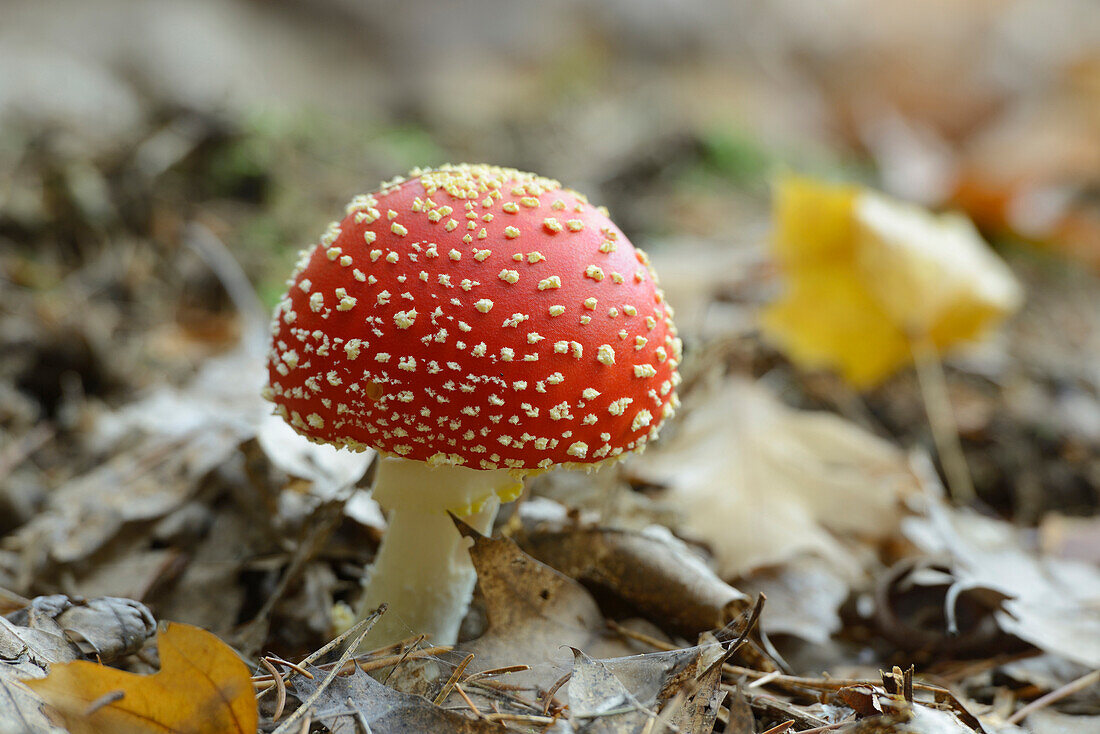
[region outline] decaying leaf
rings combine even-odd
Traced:
[[[568,685],[568,692],[571,718],[581,730],[595,734],[629,734],[639,729],[647,719],[654,718],[656,714],[648,708],[656,701],[651,700],[641,701],[617,676],[606,661],[595,660],[574,648],[575,661]]]
[[[570,717],[576,730],[587,732],[635,732],[651,718],[666,722],[694,720],[713,721],[709,714],[717,715],[717,703],[711,708],[710,704],[717,691],[721,666],[714,664],[725,652],[723,647],[716,643],[665,652],[656,652],[617,658],[595,659],[573,648],[574,662],[566,692],[568,697]],[[670,706],[667,712],[661,707]],[[659,731],[662,724],[654,727]]]
[[[722,702],[727,697],[727,692],[721,688],[722,670],[721,666],[716,665],[708,668],[695,680],[689,682],[690,691],[687,691],[682,704],[677,707],[670,718],[677,731],[687,734],[711,734],[718,718]],[[749,729],[738,729],[731,714],[731,725],[726,726],[726,731],[735,734],[751,734],[753,719],[749,712]],[[675,705],[676,699],[673,699],[670,705]]]
[[[312,714],[314,719],[322,722],[334,734],[356,734],[367,730],[375,734],[419,734],[429,732],[446,732],[456,734],[502,734],[508,730],[499,723],[469,717],[458,712],[440,707],[420,696],[395,690],[375,680],[357,667],[351,676],[337,676],[322,693],[315,703]],[[325,671],[310,666],[314,680],[299,675],[295,680],[296,693],[304,700],[312,695],[326,675]]]
[[[880,540],[894,534],[899,518],[899,499],[917,485],[903,455],[897,448],[837,416],[818,412],[799,412],[784,406],[762,388],[743,380],[729,380],[703,404],[688,412],[675,435],[660,448],[632,460],[638,474],[668,488],[665,498],[682,512],[682,533],[705,542],[712,548],[719,577],[728,579],[765,565],[777,564],[804,553],[821,555],[851,574],[856,573],[853,560],[833,534]]]
[[[28,686],[44,699],[60,717],[72,734],[91,734],[107,731],[117,734],[147,734],[166,731],[195,734],[254,734],[258,716],[249,670],[230,648],[213,635],[198,628],[178,623],[165,625],[157,637],[161,668],[157,674],[143,676],[84,661],[54,664],[46,678],[27,682]]]
[[[63,594],[34,598],[28,608],[7,616],[12,623],[59,637],[69,643],[83,655],[94,656],[104,663],[138,650],[155,631],[155,624],[152,615],[144,605],[133,600],[114,597],[73,600]],[[67,656],[50,658],[47,662],[62,662],[72,658]]]
[[[484,596],[488,627],[484,635],[463,645],[463,651],[476,654],[469,671],[484,670],[517,663],[536,664],[561,660],[566,647],[589,648],[605,627],[603,617],[588,592],[575,581],[528,556],[511,540],[486,538],[459,521],[455,521],[462,533],[474,541],[469,553],[478,575],[478,586]],[[551,670],[543,684],[549,686],[560,673]]]
[[[845,571],[836,569],[828,560],[816,555],[801,555],[778,565],[757,569],[738,580],[739,586],[752,594],[763,593],[769,601],[761,622],[767,633],[792,635],[817,644],[824,644],[842,625],[839,610],[850,593],[850,580]]]
[[[954,587],[947,595],[948,603],[961,591],[967,589],[985,589],[1006,597],[995,618],[1002,629],[1046,651],[1093,668],[1100,667],[1100,571],[1092,564],[1046,557],[1029,552],[1019,530],[1006,522],[979,516],[969,511],[952,508],[930,496],[926,516],[907,519],[903,525],[904,533],[926,553],[950,558]],[[951,618],[953,610],[949,608],[946,615]]]
[[[717,577],[711,569],[683,543],[661,526],[652,526],[641,532],[600,528],[569,528],[561,530],[541,530],[528,534],[521,542],[533,556],[577,580],[609,590],[659,626],[692,638],[704,631],[719,628],[747,609],[749,604],[746,596]]]
[[[12,675],[6,665],[0,665],[0,734],[64,734],[64,730],[53,725],[42,710],[42,701],[29,690],[22,681]]]
[[[774,216],[776,225],[775,250],[787,280],[786,295],[764,315],[765,328],[797,362],[810,368],[833,367],[858,388],[872,386],[912,360],[912,339],[927,339],[941,352],[960,342],[974,339],[989,325],[1015,311],[1022,301],[1022,290],[1006,266],[989,250],[970,221],[960,215],[934,216],[922,209],[852,186],[831,185],[809,179],[788,176],[776,186]]]

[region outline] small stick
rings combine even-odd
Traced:
[[[783,674],[777,670],[758,678],[747,685],[747,688],[755,688],[764,686],[780,677]]]
[[[489,721],[495,721],[502,722],[509,721],[517,723],[523,723],[553,725],[558,719],[552,717],[546,716],[505,713],[497,711],[493,713],[485,714],[483,718]]]
[[[787,731],[795,724],[795,720],[789,720],[768,729],[761,734],[781,734]]]
[[[820,734],[824,732],[839,728],[852,722],[854,717],[848,717],[842,721],[810,729],[805,729],[801,730],[796,734]]]
[[[670,644],[644,633],[634,631],[613,620],[607,620],[607,626],[617,633],[623,636],[649,645],[658,650],[669,652],[681,649],[677,646]]]
[[[125,695],[124,690],[113,690],[97,698],[89,704],[84,713],[86,717],[90,716],[102,708],[123,699]]]
[[[420,650],[410,650],[402,655],[395,655],[373,660],[358,658],[351,660],[340,669],[338,674],[342,675],[350,673],[357,667],[365,672],[371,671],[397,664],[404,658],[413,659],[418,659],[451,651],[453,648],[449,646],[437,646]],[[254,687],[263,688],[273,681],[271,675],[257,675],[252,678]],[[332,670],[333,664],[327,664],[317,667],[326,672]]]
[[[1026,705],[1007,718],[1005,723],[1011,725],[1017,724],[1029,715],[1066,697],[1090,687],[1100,681],[1100,669],[1094,670],[1039,698]]]
[[[971,503],[976,497],[969,468],[964,454],[941,360],[934,344],[926,333],[910,338],[910,344],[921,394],[937,452],[942,464],[950,493],[956,503],[965,505]]]

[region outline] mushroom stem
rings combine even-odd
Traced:
[[[468,524],[483,533],[490,532],[502,495],[510,500],[523,485],[505,470],[483,471],[451,466],[430,467],[422,462],[393,458],[382,459],[374,482],[374,496],[388,511],[388,527],[372,569],[361,609],[370,611],[385,601],[390,607],[365,639],[362,649],[379,647],[421,633],[429,634],[435,644],[454,644],[477,579],[466,546],[447,512],[462,516]]]

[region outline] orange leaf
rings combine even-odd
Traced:
[[[167,732],[182,734],[254,734],[257,728],[258,714],[248,669],[232,650],[214,635],[199,628],[180,623],[164,624],[157,637],[162,670],[152,675],[139,675],[84,661],[53,665],[47,678],[25,682],[56,711],[72,734],[94,734],[99,731],[114,734],[163,734]]]

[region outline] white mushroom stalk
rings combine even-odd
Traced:
[[[522,481],[507,470],[480,471],[454,465],[431,466],[423,462],[391,457],[380,459],[374,484],[374,496],[388,512],[388,528],[369,576],[368,588],[360,610],[360,619],[384,602],[390,607],[364,640],[364,649],[380,647],[420,633],[428,634],[434,644],[454,644],[477,578],[464,542],[448,513],[461,517],[482,534],[490,531],[501,501],[514,500],[522,490]]]

